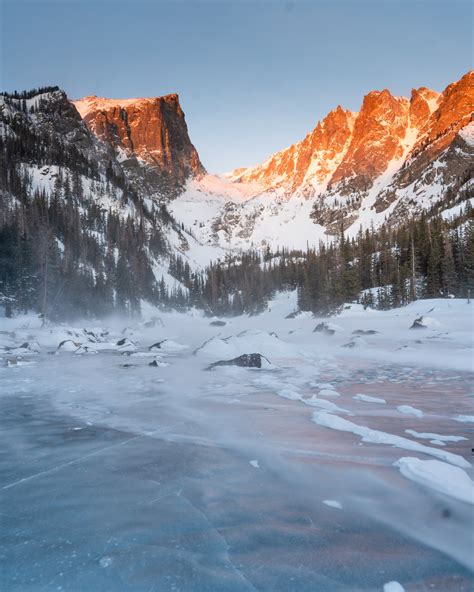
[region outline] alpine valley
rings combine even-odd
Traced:
[[[410,98],[394,96],[387,90],[368,92],[358,113],[336,106],[305,138],[250,168],[238,168],[224,176],[208,174],[190,137],[177,94],[151,98],[109,99],[90,96],[73,102],[58,86],[0,95],[0,243],[2,254],[0,297],[8,312],[32,309],[57,318],[76,314],[98,316],[115,310],[138,313],[144,302],[168,308],[201,307],[213,315],[260,311],[278,289],[298,289],[298,308],[326,312],[352,299],[385,309],[417,298],[466,294],[474,279],[474,253],[472,220],[474,141],[474,74],[472,70],[440,92],[421,87],[412,91]]]

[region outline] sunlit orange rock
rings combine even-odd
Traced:
[[[145,165],[151,174],[155,173],[157,178],[171,187],[179,187],[191,176],[198,176],[205,172],[196,150],[190,140],[184,116],[177,93],[161,97],[134,99],[109,99],[92,96],[76,101],[75,105],[89,129],[101,140],[113,146],[124,165],[133,166],[134,159]]]

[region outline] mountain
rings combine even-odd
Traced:
[[[164,304],[182,302],[188,290],[179,280],[209,261],[211,255],[169,215],[165,206],[154,198],[156,190],[164,200],[171,198],[189,176],[201,174],[202,170],[197,154],[189,140],[183,115],[176,96],[150,100],[145,113],[156,118],[151,125],[144,115],[136,121],[132,113],[145,111],[145,101],[127,107],[130,118],[124,128],[130,136],[128,145],[119,133],[113,134],[112,115],[105,109],[105,116],[89,113],[88,126],[64,91],[55,86],[26,92],[0,94],[0,285],[0,302],[15,301],[19,308],[36,308],[49,316],[100,314],[115,311],[137,313],[143,301]],[[150,184],[155,182],[153,194],[149,194]],[[118,110],[126,120],[126,112]]]
[[[471,71],[440,93],[424,87],[413,89],[410,98],[393,96],[388,90],[372,91],[364,97],[360,112],[351,112],[339,106],[328,114],[303,140],[273,155],[261,164],[251,168],[237,169],[227,176],[228,184],[209,179],[188,183],[188,190],[169,206],[175,217],[195,229],[201,241],[241,248],[269,246],[273,248],[285,246],[305,249],[306,245],[330,240],[344,229],[348,236],[353,236],[362,228],[377,227],[386,222],[396,224],[411,215],[418,215],[438,203],[445,204],[446,209],[472,196],[472,164],[474,156],[474,124],[471,119],[474,103],[474,72]],[[208,218],[203,220],[203,209]]]
[[[202,176],[205,170],[189,137],[184,115],[177,94],[171,94],[166,96],[136,99],[109,99],[90,96],[74,102],[76,108],[90,131],[98,138],[112,147],[129,180],[146,191],[149,197],[176,197],[182,190],[187,179]]]
[[[369,92],[357,114],[337,106],[302,141],[274,155],[257,167],[236,170],[225,178],[207,174],[190,139],[177,95],[144,99],[103,99],[91,96],[73,103],[59,87],[48,87],[27,92],[0,94],[0,303],[9,311],[39,310],[45,317],[99,316],[113,312],[138,315],[143,305],[180,308],[197,306],[212,314],[259,313],[277,289],[298,289],[300,308],[329,312],[349,300],[377,301],[380,306],[394,306],[420,295],[427,297],[464,293],[473,288],[474,250],[472,171],[474,152],[474,124],[471,120],[474,73],[470,72],[439,94],[424,87],[413,91],[410,99],[392,96],[388,90]],[[371,300],[367,291],[383,286],[383,292]],[[360,228],[370,231],[360,236]]]

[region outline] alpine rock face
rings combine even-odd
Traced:
[[[73,103],[90,131],[103,142],[111,146],[130,180],[145,189],[150,197],[167,198],[176,197],[182,190],[187,179],[203,176],[205,170],[189,137],[184,115],[176,93],[160,97],[133,99],[111,99],[88,96]]]
[[[474,124],[471,119],[474,108],[474,72],[471,71],[440,93],[424,87],[413,90],[410,98],[393,96],[388,90],[374,91],[365,96],[360,111],[355,113],[339,107],[332,111],[301,141],[273,155],[260,165],[245,169],[237,169],[228,175],[226,180],[207,177],[198,182],[190,181],[186,192],[171,204],[171,210],[177,219],[190,226],[201,241],[239,248],[270,246],[302,248],[332,239],[343,230],[349,236],[355,235],[361,228],[376,227],[386,222],[393,224],[409,215],[416,215],[438,204],[450,207],[472,197],[473,188],[471,179],[474,154]]]

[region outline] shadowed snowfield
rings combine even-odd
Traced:
[[[111,320],[96,327],[86,324],[41,326],[34,316],[0,320],[0,583],[1,590],[20,591],[320,591],[471,591],[474,585],[474,492],[471,449],[474,420],[472,369],[472,306],[461,300],[418,301],[402,309],[380,312],[352,305],[333,318],[317,319],[306,313],[286,318],[295,308],[295,294],[280,294],[261,316],[224,319],[226,325],[216,326],[200,314],[162,314],[147,323]],[[224,366],[205,371],[209,363],[255,352],[268,358],[261,369]],[[422,315],[424,328],[409,329],[415,319]],[[145,320],[158,313],[145,311]]]

